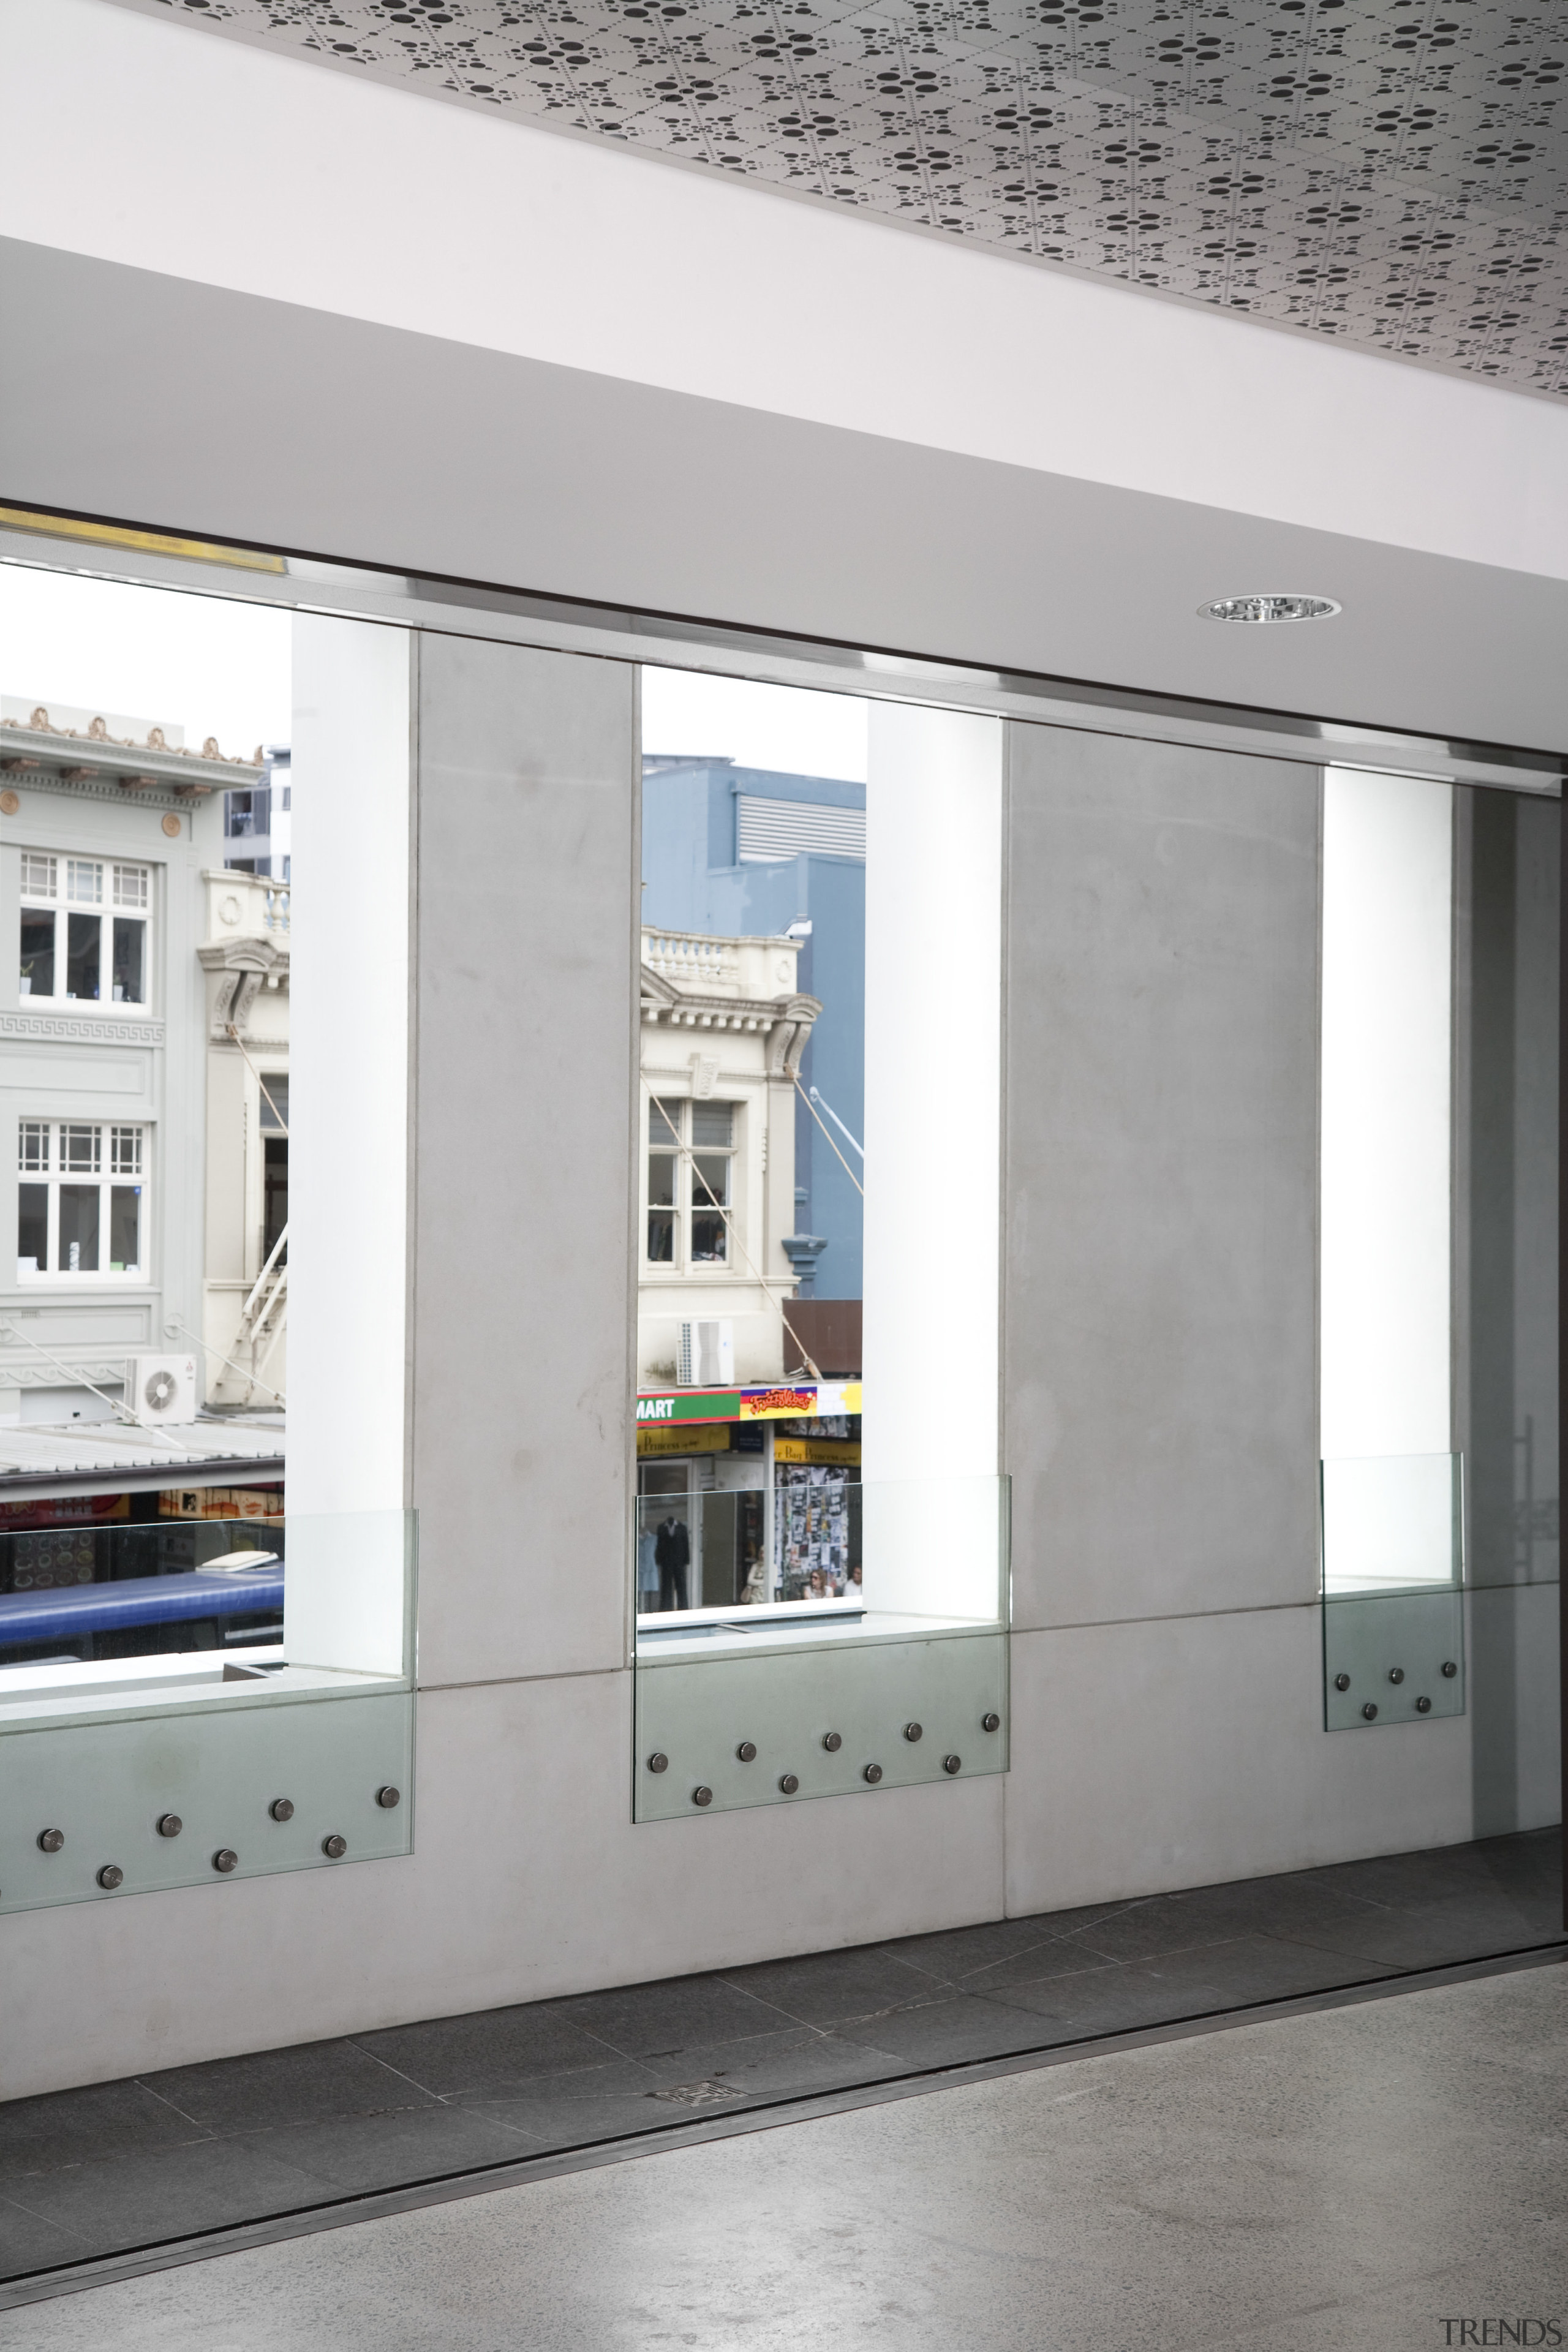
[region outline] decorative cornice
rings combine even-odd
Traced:
[[[121,1021],[68,1014],[0,1011],[0,1037],[101,1045],[163,1045],[165,1041],[165,1024],[160,1020],[131,1019]]]
[[[683,989],[672,989],[643,966],[640,991],[642,1018],[651,1025],[710,1031],[742,1031],[767,1034],[781,1023],[811,1024],[823,1010],[820,1001],[799,992],[770,998],[723,996]]]
[[[39,705],[26,723],[11,718],[0,718],[0,740],[7,755],[16,751],[45,757],[106,761],[116,767],[140,766],[149,762],[189,763],[193,769],[247,770],[258,776],[266,766],[258,745],[255,758],[223,754],[215,738],[206,738],[199,753],[183,745],[169,745],[163,727],[153,727],[143,743],[110,735],[103,719],[94,719],[85,730],[53,726],[47,709]],[[82,747],[75,753],[66,753],[58,748],[68,743]]]
[[[216,791],[258,785],[266,772],[256,761],[226,757],[210,738],[200,753],[168,745],[156,727],[144,746],[110,737],[101,721],[96,719],[86,733],[52,727],[44,709],[38,709],[28,726],[11,719],[0,719],[0,772],[6,784],[16,790],[38,790],[167,808],[210,796]]]
[[[163,782],[129,790],[106,774],[88,780],[69,781],[58,770],[15,768],[0,770],[0,782],[21,793],[42,793],[60,796],[113,802],[119,805],[158,811],[183,809],[209,792],[205,785],[195,795]]]
[[[0,1356],[0,1386],[14,1388],[58,1388],[68,1384],[63,1369]],[[123,1382],[127,1376],[127,1357],[140,1351],[133,1342],[121,1352],[108,1360],[69,1359],[69,1369],[79,1379],[97,1382]]]
[[[286,979],[289,970],[290,950],[288,939],[279,940],[267,935],[240,934],[203,943],[196,950],[197,958],[205,969],[211,972],[247,971],[268,976],[275,974]]]

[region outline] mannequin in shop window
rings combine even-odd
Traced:
[[[654,1611],[659,1607],[660,1576],[655,1555],[656,1546],[656,1530],[645,1527],[637,1537],[637,1605],[639,1614]]]
[[[665,1611],[688,1609],[688,1566],[691,1556],[688,1525],[672,1512],[659,1524],[655,1537],[654,1554],[659,1578],[659,1607]]]

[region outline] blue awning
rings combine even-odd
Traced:
[[[284,1600],[284,1567],[280,1561],[263,1569],[231,1572],[195,1571],[0,1596],[0,1649],[160,1623],[281,1612]]]

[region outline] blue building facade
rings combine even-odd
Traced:
[[[862,1292],[863,1202],[847,1171],[861,1177],[861,1160],[826,1110],[836,1114],[858,1143],[864,1140],[865,915],[865,787],[862,783],[739,767],[727,759],[655,757],[644,761],[643,916],[646,922],[674,929],[732,936],[803,936],[797,984],[824,1004],[801,1065],[802,1084],[819,1094],[835,1150],[804,1102],[795,1103],[795,1232],[825,1238],[812,1289],[821,1298],[860,1298]]]

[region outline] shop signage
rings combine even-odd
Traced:
[[[861,1444],[858,1441],[813,1437],[804,1438],[781,1436],[774,1439],[774,1461],[781,1464],[858,1466],[861,1460]]]
[[[779,1387],[742,1392],[740,1401],[740,1417],[744,1420],[805,1417],[815,1415],[817,1410],[816,1386],[806,1387]]]
[[[848,1383],[763,1386],[729,1390],[686,1390],[641,1393],[637,1401],[637,1421],[639,1432],[658,1424],[752,1423],[767,1420],[813,1418],[826,1412],[858,1412],[861,1409],[860,1383]]]
[[[639,1430],[661,1423],[701,1422],[734,1422],[740,1418],[738,1391],[693,1391],[638,1395],[636,1417]]]
[[[730,1425],[710,1423],[702,1425],[639,1426],[637,1434],[637,1451],[639,1457],[678,1454],[691,1454],[728,1451],[730,1441]]]

